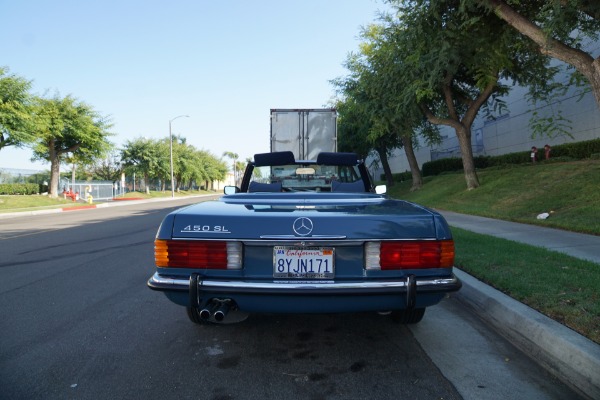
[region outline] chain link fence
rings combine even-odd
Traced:
[[[119,183],[115,183],[108,181],[71,181],[61,177],[59,189],[62,189],[62,193],[73,193],[78,194],[78,199],[83,200],[88,200],[91,195],[93,201],[110,200],[116,197],[124,194],[124,188]]]

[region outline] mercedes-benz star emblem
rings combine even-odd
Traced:
[[[308,218],[304,217],[300,217],[295,220],[293,224],[293,229],[296,234],[301,236],[305,236],[310,234],[312,232],[313,228],[313,222]]]

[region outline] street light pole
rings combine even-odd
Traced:
[[[174,198],[174,178],[173,159],[173,141],[171,127],[171,123],[175,120],[182,117],[189,117],[189,115],[180,115],[170,120],[169,121],[169,128],[170,150],[170,172],[171,186],[172,198]]]

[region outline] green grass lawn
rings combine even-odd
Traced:
[[[411,182],[403,182],[388,189],[388,194],[392,197],[405,199],[434,208],[462,213],[520,222],[600,235],[600,159],[573,162],[528,164],[497,169],[487,169],[478,171],[481,186],[474,190],[467,191],[463,173],[450,173],[424,179],[425,183],[420,191],[410,192]],[[537,220],[536,216],[541,213],[553,211],[551,217],[546,220]]]
[[[58,198],[53,199],[45,195],[15,196],[0,196],[0,213],[41,210],[45,209],[81,206],[88,203],[82,200],[75,202],[68,198],[65,200],[61,194]],[[118,198],[133,198],[148,199],[166,197],[171,197],[171,191],[152,191],[149,193],[137,192],[129,192]],[[175,197],[182,197],[201,194],[221,194],[216,192],[206,191],[181,191],[175,193]]]
[[[62,196],[60,198],[52,199],[45,195],[13,196],[13,195],[0,196],[0,213],[26,211],[31,211],[52,208],[60,208],[64,207],[77,206],[83,204],[80,202],[74,202],[70,199],[65,200]]]
[[[402,182],[388,189],[388,194],[392,197],[404,199],[438,209],[600,235],[600,160],[586,160],[573,162],[541,163],[490,169],[478,171],[481,186],[474,190],[467,190],[463,173],[450,173],[426,178],[422,190],[410,192],[411,182]],[[457,252],[455,265],[479,279],[595,341],[600,344],[600,265],[544,249],[453,228]],[[551,216],[545,220],[535,219],[538,214],[552,211]]]
[[[482,281],[578,332],[600,344],[600,265],[556,252],[499,238],[474,233],[456,228],[452,228],[456,250],[456,266]]]

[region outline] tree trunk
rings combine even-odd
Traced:
[[[50,186],[49,197],[54,198],[58,198],[58,186],[60,178],[60,162],[57,156],[51,158],[51,169]]]
[[[588,79],[590,80],[590,84],[598,107],[600,107],[600,57],[594,60],[591,66],[592,71],[592,75]]]
[[[390,187],[394,185],[394,182],[392,172],[390,167],[389,164],[387,156],[387,152],[385,148],[377,148],[376,151],[378,152],[382,166],[386,179],[386,184],[389,188]]]
[[[74,162],[72,165],[71,178],[71,182],[73,188],[76,178],[76,165]]]
[[[412,185],[410,191],[412,192],[420,189],[423,184],[422,177],[416,157],[414,151],[412,143],[412,138],[409,134],[401,137],[402,142],[406,157],[410,167],[412,176]]]
[[[145,190],[146,194],[150,194],[149,179],[149,178],[148,174],[145,174],[144,176]]]
[[[472,150],[471,137],[471,132],[470,128],[463,125],[460,129],[455,129],[461,152],[463,166],[465,178],[467,185],[467,189],[470,190],[477,188],[480,186],[477,174],[476,173]]]
[[[54,150],[54,141],[53,140],[48,144],[50,163],[51,161],[51,172],[49,190],[49,197],[54,198],[58,198],[58,188],[60,177],[60,161],[58,153]]]
[[[532,40],[539,46],[541,53],[560,60],[572,66],[579,72],[587,78],[594,94],[597,105],[600,107],[600,57],[595,59],[589,54],[579,49],[571,47],[561,42],[550,37],[545,33],[536,25],[524,17],[502,0],[485,0],[493,9],[496,15],[518,31]]]

